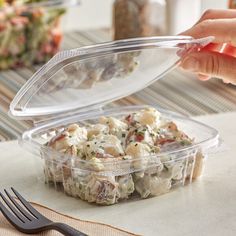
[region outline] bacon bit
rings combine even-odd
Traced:
[[[129,115],[124,119],[129,123],[131,123],[132,119],[131,115]]]
[[[55,138],[50,141],[48,145],[50,146],[51,145],[58,141],[62,140],[63,139],[68,135],[65,134],[61,134],[55,137]]]
[[[62,33],[60,32],[56,32],[58,33],[54,33],[53,36],[53,42],[56,47],[59,47],[62,40]]]
[[[137,133],[136,138],[135,140],[139,142],[143,141],[144,139],[144,135],[140,134],[138,134]]]
[[[157,140],[157,143],[155,144],[163,145],[167,143],[171,143],[175,141],[175,139],[162,138],[162,139]]]

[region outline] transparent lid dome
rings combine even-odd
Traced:
[[[161,37],[141,38],[117,41],[94,45],[61,52],[56,55],[30,78],[26,84],[20,90],[10,105],[10,113],[14,116],[23,119],[39,119],[43,116],[50,117],[66,116],[70,114],[86,112],[102,107],[105,104],[129,95],[146,87],[161,77],[176,66],[182,56],[191,51],[200,49],[212,41],[212,37],[200,39],[193,39],[189,37],[180,36],[176,37]]]

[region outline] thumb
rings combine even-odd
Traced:
[[[184,69],[201,74],[212,76],[226,80],[234,84],[236,84],[236,58],[226,55],[221,54],[216,52],[207,52],[201,51],[203,52],[192,53],[186,56],[182,59],[181,67]]]

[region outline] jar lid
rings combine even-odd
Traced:
[[[122,40],[99,44],[61,52],[55,55],[51,60],[35,73],[19,91],[10,105],[10,114],[16,118],[36,120],[43,119],[42,117],[49,119],[74,114],[87,112],[98,109],[106,104],[134,93],[148,86],[174,68],[178,63],[183,55],[191,51],[200,49],[212,41],[214,37],[210,37],[199,39],[193,39],[190,37],[178,36],[176,37],[159,37],[139,38],[126,40]]]

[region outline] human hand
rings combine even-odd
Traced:
[[[236,10],[208,10],[203,14],[201,18],[193,27],[186,31],[180,34],[191,36],[194,38],[198,38],[210,36],[214,36],[215,38],[214,42],[204,48],[199,52],[191,53],[185,56],[182,60],[181,67],[187,70],[194,72],[198,74],[199,79],[203,80],[207,80],[213,76],[222,79],[227,83],[232,83],[236,85]]]

